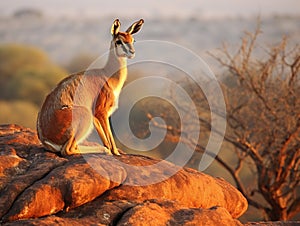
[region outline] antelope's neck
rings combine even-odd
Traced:
[[[127,58],[125,57],[117,57],[114,50],[113,42],[112,42],[110,47],[110,51],[108,59],[104,69],[105,72],[108,77],[108,82],[110,86],[114,89],[114,93],[118,95],[120,92],[127,78]]]

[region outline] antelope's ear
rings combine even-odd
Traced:
[[[118,33],[120,29],[121,23],[120,25],[119,19],[116,19],[113,23],[111,29],[111,34],[114,36],[116,36]]]
[[[140,20],[132,24],[126,31],[126,33],[133,34],[137,33],[137,32],[141,29],[144,22],[143,18],[142,20],[141,18]]]

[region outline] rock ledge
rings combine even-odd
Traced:
[[[215,178],[188,168],[180,168],[168,162],[134,155],[111,156],[96,154],[91,154],[80,156],[61,157],[44,149],[37,138],[35,131],[15,125],[0,125],[0,220],[5,225],[47,225],[51,224],[68,225],[242,225],[237,219],[247,210],[247,202],[240,192],[223,179]]]

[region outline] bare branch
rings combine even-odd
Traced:
[[[171,142],[178,142],[181,135],[181,141],[192,147],[196,147],[197,152],[204,152],[214,157],[216,162],[229,173],[238,188],[248,200],[249,204],[264,212],[270,220],[286,220],[292,217],[300,208],[300,193],[295,192],[300,183],[300,54],[299,45],[287,52],[287,39],[283,39],[279,44],[269,48],[265,51],[265,60],[258,59],[255,53],[257,38],[261,32],[258,24],[254,34],[247,33],[242,41],[240,46],[234,54],[230,53],[228,46],[224,44],[221,50],[222,56],[210,53],[227,71],[227,77],[222,85],[226,103],[227,130],[223,141],[231,144],[228,151],[232,152],[237,160],[236,164],[231,164],[225,159],[215,155],[213,151],[208,151],[203,144],[203,138],[208,139],[210,133],[222,134],[218,129],[211,126],[211,113],[221,117],[226,116],[216,109],[210,109],[203,94],[200,89],[185,82],[185,87],[194,99],[197,106],[198,118],[192,118],[188,107],[180,99],[176,100],[174,91],[170,93],[170,98],[174,98],[177,107],[185,113],[184,119],[188,126],[188,132],[180,131],[179,125],[161,125],[153,120],[155,127],[167,130],[167,140]],[[252,180],[256,180],[253,187],[249,188],[245,186],[241,173],[245,167],[250,167]],[[192,139],[189,134],[195,132],[200,129],[194,127],[195,119],[201,124],[201,133],[199,139]],[[264,204],[258,199],[256,193],[264,199]],[[152,119],[152,115],[148,114],[147,118]]]
[[[293,217],[297,214],[299,214],[300,210],[300,198],[297,198],[297,200],[296,198],[290,206],[288,210],[288,219],[294,218]]]

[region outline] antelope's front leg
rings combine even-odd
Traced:
[[[100,138],[102,141],[104,146],[109,149],[110,153],[111,154],[112,147],[109,141],[106,136],[105,132],[99,120],[95,117],[94,118],[94,125]]]
[[[115,143],[114,137],[113,137],[109,121],[109,118],[107,117],[105,118],[104,119],[104,123],[103,121],[104,126],[103,127],[108,137],[108,139],[110,142],[112,146],[112,150],[113,154],[118,155],[120,155],[120,153]]]
[[[101,117],[98,117],[98,119],[100,123],[104,133],[107,141],[110,145],[111,148],[109,149],[111,150],[113,154],[117,155],[121,155],[120,154],[117,148],[112,134],[110,125],[109,121],[108,116],[104,115],[101,115]]]

